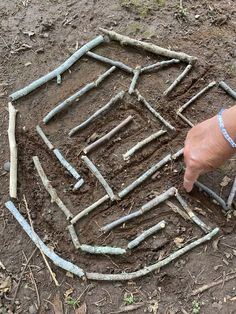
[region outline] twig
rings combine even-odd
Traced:
[[[128,243],[127,247],[130,249],[132,249],[137,246],[148,237],[157,232],[158,231],[163,230],[161,229],[165,228],[166,222],[163,220],[154,226],[146,230],[141,234],[133,240],[132,241]]]
[[[67,228],[69,232],[73,243],[76,249],[78,249],[82,246],[81,245],[78,238],[77,234],[73,225],[72,224],[67,227]]]
[[[195,125],[181,113],[177,113],[177,115],[191,127],[192,127]]]
[[[94,59],[111,65],[116,67],[129,73],[133,73],[133,69],[130,67],[121,62],[112,60],[108,58],[94,53],[89,51],[89,52],[86,53],[86,55]]]
[[[161,130],[159,131],[154,133],[148,137],[143,140],[139,142],[125,153],[124,155],[123,153],[123,158],[124,160],[128,160],[136,151],[142,148],[149,143],[159,137],[167,132],[166,130]]]
[[[116,247],[102,246],[94,246],[83,244],[80,247],[81,250],[88,253],[93,254],[104,254],[117,255],[121,255],[126,253],[126,250],[121,248]]]
[[[8,135],[10,151],[10,174],[9,187],[9,191],[10,197],[15,198],[17,198],[17,165],[18,161],[17,152],[17,146],[15,134],[16,120],[17,111],[14,107],[11,102],[8,103],[9,115],[9,120]]]
[[[188,220],[189,222],[190,218],[182,209],[181,209],[173,203],[169,201],[166,201],[166,203],[173,211],[181,216],[184,220]]]
[[[159,114],[147,101],[139,92],[137,89],[135,90],[136,96],[137,96],[139,101],[143,103],[148,110],[158,119],[168,128],[173,131],[174,129],[175,131],[175,128]]]
[[[101,31],[107,35],[108,35],[111,40],[119,41],[121,45],[128,45],[143,49],[153,53],[156,54],[164,56],[168,58],[173,58],[181,60],[185,62],[192,63],[194,62],[198,59],[181,52],[177,52],[166,49],[158,46],[151,43],[142,42],[131,38],[130,37],[119,34],[113,31],[110,31],[106,29],[100,28]]]
[[[219,83],[219,87],[220,87],[229,95],[234,99],[236,99],[236,92],[224,82],[222,81],[220,82]]]
[[[44,117],[43,121],[45,124],[49,122],[52,118],[63,110],[69,107],[73,102],[78,100],[78,98],[82,96],[91,90],[96,87],[113,72],[116,68],[117,67],[112,67],[104,73],[98,77],[96,81],[89,83],[81,89],[79,90],[71,96],[59,104],[54,108]]]
[[[171,65],[176,64],[180,62],[180,60],[176,59],[172,59],[170,60],[158,62],[154,64],[144,67],[141,69],[141,73],[143,73],[155,70],[159,70],[163,68],[164,67]]]
[[[111,200],[114,201],[116,198],[113,191],[107,182],[98,169],[87,156],[82,156],[81,158],[85,163],[90,170],[98,180],[104,188]]]
[[[187,65],[183,72],[179,75],[173,83],[165,90],[163,94],[166,96],[167,95],[181,82],[188,73],[191,70],[192,66],[190,63],[189,65]]]
[[[146,267],[137,271],[129,273],[115,274],[107,274],[88,272],[86,274],[88,279],[97,280],[115,281],[128,280],[132,280],[140,277],[146,275],[151,272],[161,268],[173,261],[187,252],[200,245],[206,242],[211,240],[219,231],[219,228],[216,228],[213,230],[208,234],[187,245],[173,253],[167,257],[160,261],[152,265]]]
[[[140,303],[142,304],[134,304],[125,306],[121,306],[120,309],[121,310],[109,312],[108,314],[120,314],[125,313],[131,311],[133,311],[140,308],[144,306],[144,303]]]
[[[84,180],[82,178],[74,185],[73,190],[73,191],[77,190],[84,184]]]
[[[73,215],[61,200],[58,196],[56,191],[52,186],[45,173],[43,169],[39,160],[38,156],[33,156],[33,161],[36,169],[40,177],[45,188],[50,195],[51,196],[51,200],[52,204],[54,201],[66,216],[67,220],[68,219],[74,216]]]
[[[96,148],[100,145],[109,140],[118,132],[123,128],[129,123],[133,120],[133,117],[131,116],[129,116],[114,128],[106,134],[100,138],[96,141],[84,148],[83,151],[86,155],[87,154]]]
[[[85,128],[86,127],[94,120],[100,115],[104,113],[110,109],[116,102],[122,99],[123,99],[125,92],[123,91],[121,91],[112,98],[106,105],[102,107],[98,110],[86,120],[82,123],[74,128],[69,132],[69,136],[71,136],[80,130]]]
[[[141,72],[141,67],[139,66],[137,67],[135,67],[137,68],[133,70],[134,74],[129,88],[129,94],[133,94],[133,93],[135,89],[136,84],[137,86],[137,81]]]
[[[55,78],[57,78],[58,83],[59,82],[61,78],[61,74],[65,72],[67,70],[78,60],[87,52],[98,45],[104,41],[104,40],[103,36],[98,36],[83,46],[72,55],[62,64],[59,67],[33,82],[27,86],[16,92],[10,95],[10,97],[13,101],[18,99],[28,94],[39,87],[51,80]]]
[[[236,192],[236,179],[235,177],[233,184],[229,195],[226,203],[228,210],[231,208]]]
[[[42,139],[45,144],[46,144],[49,149],[49,150],[53,150],[54,148],[54,147],[45,134],[39,125],[37,125],[36,128],[36,130],[38,134]]]

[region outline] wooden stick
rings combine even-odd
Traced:
[[[210,233],[183,247],[162,260],[161,260],[154,264],[146,267],[137,271],[129,273],[113,274],[104,274],[100,273],[88,272],[86,274],[88,279],[95,280],[117,281],[126,280],[132,280],[143,276],[149,274],[149,273],[162,268],[186,253],[198,246],[206,242],[211,240],[219,231],[219,227],[214,229]]]
[[[80,130],[85,128],[86,127],[94,120],[100,115],[104,114],[107,111],[117,102],[122,99],[123,99],[125,92],[123,91],[121,91],[112,98],[107,104],[96,111],[95,113],[82,123],[74,128],[69,132],[69,136],[71,136]]]
[[[129,73],[133,73],[133,69],[130,67],[121,62],[112,60],[108,58],[94,53],[89,51],[89,52],[86,53],[86,55],[94,59],[111,65],[116,67]]]
[[[177,113],[177,115],[191,127],[195,126],[194,125],[191,121],[186,118],[182,113]]]
[[[43,121],[45,124],[47,123],[56,115],[67,108],[74,102],[76,101],[85,94],[91,90],[96,87],[105,79],[112,73],[113,73],[116,68],[115,66],[112,67],[104,73],[99,76],[96,81],[89,83],[81,89],[79,90],[71,96],[59,104],[54,108],[44,117]]]
[[[141,73],[149,72],[150,71],[159,70],[163,68],[164,67],[171,65],[176,64],[180,62],[180,60],[176,59],[170,59],[172,60],[167,60],[159,62],[156,63],[142,68],[141,71]]]
[[[190,219],[190,217],[181,209],[173,203],[169,201],[166,201],[166,203],[174,212],[178,214],[185,220],[189,221]]]
[[[184,110],[191,104],[195,101],[207,91],[212,88],[212,87],[216,85],[216,83],[217,82],[213,81],[210,83],[195,95],[188,101],[182,106],[178,109],[177,114],[182,113],[183,109]]]
[[[236,192],[236,179],[235,177],[233,184],[229,195],[226,203],[228,210],[231,208]]]
[[[141,72],[141,68],[139,65],[138,68],[137,66],[135,70],[134,68],[134,72],[133,70],[134,74],[129,88],[129,91],[128,91],[130,95],[134,93],[135,87],[137,85],[137,81]]]
[[[50,195],[51,197],[51,202],[53,203],[55,202],[65,215],[67,219],[69,219],[74,216],[64,204],[58,196],[56,191],[52,186],[45,173],[43,169],[39,160],[38,156],[33,156],[33,161],[36,169],[40,177],[45,188]]]
[[[73,225],[72,224],[67,227],[67,228],[69,232],[73,243],[76,249],[78,249],[82,246],[81,245],[78,238],[77,234]]]
[[[103,36],[99,36],[84,45],[67,59],[66,61],[57,68],[49,73],[33,82],[27,86],[16,92],[10,95],[10,97],[13,101],[18,99],[28,94],[39,87],[51,80],[55,78],[57,78],[58,83],[60,80],[61,74],[65,72],[67,70],[77,61],[87,52],[98,45],[104,41],[104,40]]]
[[[132,241],[128,243],[127,247],[130,249],[132,249],[137,246],[148,237],[152,235],[158,231],[163,230],[161,229],[165,228],[166,223],[163,219],[162,221],[150,228],[146,230],[141,234],[133,240]]]
[[[142,42],[131,38],[130,37],[119,34],[113,31],[110,31],[106,29],[100,28],[101,31],[107,35],[108,35],[111,40],[113,40],[117,41],[122,45],[127,45],[132,46],[146,50],[155,54],[161,55],[166,57],[169,58],[173,58],[181,60],[188,63],[192,63],[196,61],[198,59],[181,52],[177,52],[160,47],[151,43]]]
[[[49,150],[53,150],[54,148],[54,147],[45,134],[39,125],[37,125],[36,128],[36,130],[38,134],[42,139],[45,144],[46,144],[49,149]]]
[[[113,191],[107,182],[98,169],[87,156],[82,156],[81,158],[90,170],[98,180],[104,188],[111,200],[114,201],[116,198]]]
[[[166,130],[161,130],[159,131],[154,133],[148,137],[143,140],[139,142],[130,149],[124,154],[123,155],[123,159],[125,160],[129,160],[132,155],[138,150],[142,148],[152,141],[159,137],[167,132]]]
[[[80,180],[74,185],[73,190],[73,191],[77,190],[84,184],[84,180],[81,178],[82,179],[78,179]]]
[[[224,82],[222,81],[220,82],[219,83],[219,87],[220,87],[230,96],[234,99],[236,99],[236,92]]]
[[[139,101],[143,103],[148,110],[158,119],[168,128],[173,131],[174,129],[175,131],[175,128],[159,114],[147,101],[139,92],[137,89],[135,90],[136,96],[137,96]]]
[[[182,148],[174,154],[172,156],[172,160],[176,160],[177,159],[181,156],[183,155],[184,149],[185,148]]]
[[[129,116],[114,128],[106,134],[94,142],[83,149],[83,151],[86,155],[87,154],[105,142],[108,141],[123,128],[133,120],[133,118],[131,115]]]
[[[15,134],[16,123],[16,119],[17,111],[14,107],[11,102],[8,103],[9,117],[9,121],[8,134],[10,153],[10,171],[9,190],[9,194],[11,198],[17,198],[17,165],[18,161],[17,150],[17,146]]]
[[[117,255],[121,255],[126,253],[126,250],[122,248],[115,247],[103,246],[94,246],[83,244],[80,247],[81,250],[88,253],[93,254],[104,254]]]
[[[167,95],[180,83],[189,72],[191,70],[192,66],[190,63],[189,65],[187,65],[183,72],[179,75],[173,83],[165,90],[163,94],[166,96]]]

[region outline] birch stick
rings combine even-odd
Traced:
[[[156,139],[167,132],[166,130],[161,130],[159,131],[154,133],[148,137],[143,140],[139,142],[125,153],[124,155],[123,153],[123,158],[124,160],[128,160],[137,150],[139,150],[145,146],[152,141]]]
[[[155,70],[159,70],[163,68],[164,67],[171,65],[176,64],[180,62],[180,60],[176,59],[172,59],[170,60],[169,60],[158,62],[154,64],[144,67],[141,69],[141,73],[143,73]]]
[[[222,81],[220,82],[219,83],[219,87],[220,87],[230,96],[234,99],[236,99],[236,92],[224,82]]]
[[[167,95],[182,81],[189,72],[191,70],[192,66],[190,63],[189,65],[187,65],[183,72],[179,75],[173,83],[165,90],[163,94],[166,96]]]
[[[83,149],[83,151],[86,155],[87,154],[98,147],[99,146],[103,144],[104,142],[108,141],[123,128],[133,120],[133,118],[131,115],[129,116],[114,128],[106,134],[94,142]]]
[[[67,208],[58,196],[56,191],[52,186],[45,173],[43,169],[39,160],[38,156],[33,156],[33,161],[36,169],[40,177],[45,188],[50,195],[51,197],[51,202],[53,203],[55,202],[65,215],[67,219],[68,219],[74,216],[73,215]]]
[[[141,68],[139,65],[138,68],[137,66],[135,70],[134,68],[134,72],[133,70],[134,74],[129,88],[129,94],[133,94],[135,89],[136,84],[137,86],[137,81],[141,72]]]
[[[173,203],[169,201],[166,201],[166,203],[173,211],[174,212],[178,214],[185,220],[189,221],[190,219],[190,217],[181,209]]]
[[[11,198],[17,198],[17,167],[18,161],[17,146],[15,134],[16,123],[16,119],[17,111],[14,107],[11,102],[8,103],[9,117],[9,121],[8,134],[10,153],[10,169],[9,190],[9,194]]]
[[[121,62],[112,60],[108,58],[94,53],[89,51],[89,52],[86,53],[86,55],[94,59],[111,65],[116,67],[129,73],[133,73],[133,69],[130,67]]]
[[[233,184],[229,195],[226,203],[228,209],[230,209],[232,205],[236,192],[236,179],[235,177]]]
[[[152,265],[146,267],[137,271],[129,273],[113,274],[108,274],[89,272],[86,273],[87,278],[93,280],[114,281],[129,280],[133,280],[133,279],[141,277],[148,274],[153,271],[158,270],[167,265],[181,256],[198,246],[206,242],[211,240],[219,231],[219,228],[215,228],[209,233],[189,244],[178,250],[167,257],[163,259]]]
[[[64,157],[59,150],[60,149],[54,149],[53,152],[54,154],[57,158],[63,167],[77,180],[78,180],[82,177],[80,175],[76,170]]]
[[[36,233],[30,226],[15,206],[13,202],[9,201],[5,203],[6,208],[12,213],[12,214],[30,238],[39,249],[41,251],[56,265],[63,269],[72,273],[80,277],[82,277],[85,275],[83,269],[62,258],[59,256],[52,250],[48,248]]]
[[[69,136],[71,136],[73,135],[80,130],[85,128],[86,127],[99,116],[103,114],[107,111],[111,109],[110,108],[120,100],[123,99],[125,93],[126,92],[122,91],[117,94],[104,106],[99,109],[92,115],[86,120],[82,123],[74,128],[69,132]]]
[[[174,154],[172,155],[172,159],[175,160],[179,158],[179,157],[183,155],[184,149],[185,148],[182,148]]]
[[[139,92],[137,89],[135,90],[136,96],[137,96],[139,101],[143,103],[146,108],[158,119],[168,128],[173,131],[174,129],[175,131],[175,128],[159,114],[147,101]]]
[[[69,232],[73,243],[76,249],[78,249],[82,246],[81,245],[80,243],[74,227],[72,224],[67,227],[67,228]]]
[[[72,223],[70,224],[75,224],[76,222],[82,218],[87,215],[96,208],[105,202],[110,198],[108,197],[110,196],[106,195],[104,196],[94,203],[86,208],[75,216],[75,218],[74,216],[70,222]]]
[[[212,87],[216,85],[216,83],[217,82],[213,81],[210,83],[194,96],[182,106],[178,109],[177,114],[179,113],[183,113],[181,112],[186,109],[186,108],[200,97],[207,91],[212,88]]]
[[[177,115],[191,127],[192,127],[195,125],[181,113],[177,113]]]
[[[84,180],[81,178],[82,179],[78,179],[80,180],[74,185],[73,190],[73,191],[77,190],[84,184]]]
[[[116,198],[113,191],[107,182],[98,169],[93,163],[87,156],[82,156],[81,158],[93,174],[98,180],[104,188],[111,200],[114,201]]]
[[[91,90],[96,87],[113,72],[116,68],[117,67],[113,67],[98,77],[96,81],[89,83],[81,89],[79,90],[71,96],[59,104],[54,108],[44,117],[43,121],[45,124],[47,123],[56,115],[70,106],[73,102],[78,100],[78,98],[89,92]]]
[[[49,149],[49,150],[53,150],[54,148],[54,147],[45,134],[39,125],[37,125],[36,128],[36,130],[38,134],[42,139],[43,141]]]
[[[107,35],[108,35],[111,40],[117,41],[122,45],[135,46],[133,47],[141,48],[147,51],[151,52],[155,54],[164,56],[168,58],[172,58],[181,60],[188,63],[192,63],[196,61],[198,59],[181,52],[178,52],[170,50],[163,48],[151,43],[148,43],[136,40],[131,38],[106,29],[100,28],[101,31]]]
[[[163,220],[154,226],[146,230],[141,234],[133,240],[132,241],[128,243],[127,247],[130,249],[134,249],[132,248],[136,247],[148,237],[152,235],[158,231],[159,231],[165,228],[166,222]]]
[[[88,253],[93,254],[104,254],[117,255],[121,255],[126,253],[126,250],[122,248],[115,247],[103,246],[94,246],[83,244],[80,247],[81,250]]]
[[[51,80],[55,78],[57,78],[58,83],[60,80],[62,72],[63,73],[67,70],[77,61],[87,52],[95,47],[104,41],[104,40],[103,36],[99,36],[84,45],[67,59],[66,61],[57,68],[44,76],[36,80],[27,86],[16,92],[10,95],[10,97],[13,101],[18,99],[28,94],[39,87]]]

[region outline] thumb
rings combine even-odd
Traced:
[[[200,174],[200,171],[198,169],[188,166],[187,167],[185,171],[184,178],[184,183],[183,185],[187,192],[190,192],[192,190],[194,182],[195,182]]]

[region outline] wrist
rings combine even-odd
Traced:
[[[222,117],[225,129],[227,130],[227,132],[234,142],[236,142],[236,106],[234,106],[230,108],[223,111],[225,112],[222,113]]]

